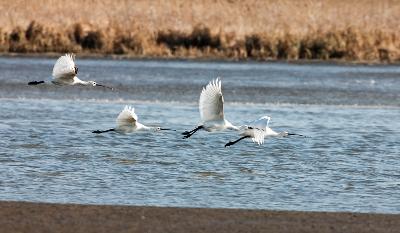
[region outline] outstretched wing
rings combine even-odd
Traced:
[[[266,130],[258,129],[259,128],[254,128],[253,131],[253,135],[252,140],[253,142],[258,144],[259,145],[263,144],[264,143],[264,139],[266,134]]]
[[[249,124],[254,128],[262,129],[264,130],[268,127],[270,119],[272,119],[268,116],[264,116],[260,118],[259,119],[254,121],[251,123]]]
[[[75,70],[75,62],[74,64],[75,55],[73,54],[66,54],[62,56],[56,61],[56,62],[53,68],[53,79],[58,80],[56,79],[63,80],[67,81],[66,80],[70,79],[72,80],[75,76],[76,75]]]
[[[203,89],[200,96],[199,104],[199,108],[200,114],[202,121],[222,120],[224,119],[223,102],[224,102],[221,87],[221,82],[218,77],[217,79],[213,80],[205,87]]]
[[[120,127],[127,126],[131,126],[135,125],[138,119],[138,118],[134,111],[134,108],[129,106],[125,106],[125,108],[121,111],[116,120],[117,126]]]
[[[259,145],[264,143],[264,139],[266,135],[269,122],[271,118],[268,116],[263,116],[257,120],[250,123],[249,128],[250,126],[253,130],[253,134],[252,141],[258,144]]]

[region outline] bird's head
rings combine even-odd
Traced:
[[[161,129],[161,127],[155,127],[155,131],[160,131]]]
[[[97,83],[94,81],[88,81],[89,84],[93,86],[97,86]]]

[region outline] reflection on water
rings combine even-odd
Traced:
[[[400,69],[396,66],[348,66],[317,64],[302,65],[279,63],[218,63],[198,62],[77,60],[83,79],[92,79],[117,87],[116,91],[84,87],[60,87],[49,85],[38,87],[26,86],[26,81],[47,78],[51,72],[53,59],[0,58],[0,169],[2,176],[0,183],[0,200],[18,200],[83,203],[246,208],[269,209],[381,212],[400,213],[399,133],[400,99]],[[222,77],[225,102],[225,115],[232,123],[239,125],[266,115],[272,116],[271,128],[307,135],[311,138],[295,137],[269,140],[262,146],[254,145],[250,140],[241,142],[230,148],[224,148],[225,142],[237,138],[236,132],[198,133],[188,140],[182,139],[180,132],[190,129],[199,122],[197,103],[202,86],[218,75]],[[126,135],[113,133],[94,135],[91,130],[113,128],[116,117],[126,103],[134,105],[141,122],[147,125],[160,126],[177,129],[177,132],[143,132]]]

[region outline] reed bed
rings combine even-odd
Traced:
[[[313,0],[290,1],[286,0],[267,0],[263,1],[253,0],[242,1],[228,0],[203,0],[195,1],[173,0],[164,1],[122,0],[118,1],[104,0],[97,1],[85,0],[56,1],[52,0],[39,0],[34,4],[27,0],[5,0],[0,3],[0,11],[5,13],[0,15],[0,53],[44,53],[53,52],[58,53],[69,52],[93,54],[113,54],[131,57],[217,58],[266,60],[287,59],[291,60],[304,59],[319,59],[328,60],[333,59],[351,61],[373,61],[396,62],[400,61],[400,2],[392,0],[362,0],[358,1],[330,0],[321,1]]]

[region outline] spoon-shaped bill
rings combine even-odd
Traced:
[[[112,87],[107,86],[100,84],[96,84],[96,86],[98,86],[106,88],[113,90],[115,89]]]

